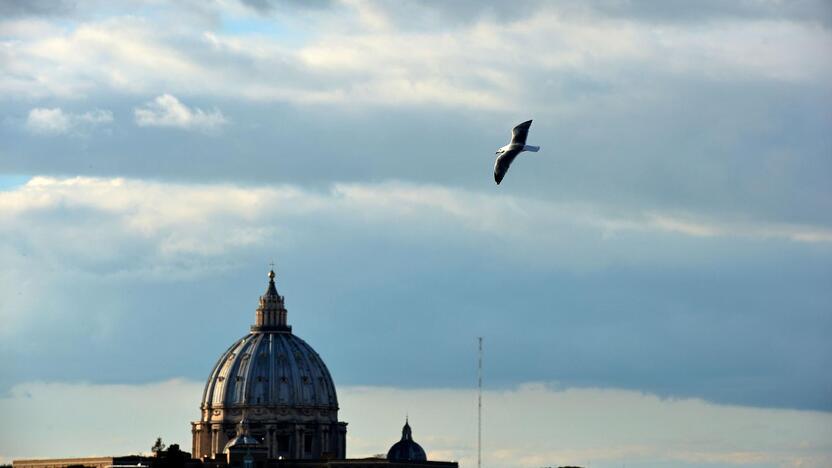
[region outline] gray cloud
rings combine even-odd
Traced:
[[[562,17],[573,19],[595,18],[599,20],[610,19],[653,24],[680,25],[723,21],[784,20],[817,23],[829,28],[832,23],[832,5],[822,0],[810,0],[791,2],[783,2],[767,0],[747,0],[732,2],[709,0],[694,2],[675,0],[656,2],[648,0],[604,0],[548,2],[537,0],[524,0],[510,3],[499,1],[474,1],[435,2],[419,0],[406,0],[398,2],[367,2],[364,7],[376,12],[398,27],[409,29],[437,29],[441,27],[462,26],[484,20],[509,22],[528,19],[544,12],[553,12]]]
[[[241,0],[241,3],[260,13],[271,13],[277,10],[289,9],[290,10],[314,8],[328,8],[334,4],[334,0],[310,0],[306,1],[302,0]]]
[[[265,262],[277,257],[295,328],[329,358],[346,383],[467,386],[459,370],[470,364],[470,339],[479,334],[490,338],[490,384],[506,386],[530,380],[643,389],[663,395],[698,395],[718,402],[829,409],[829,310],[830,150],[830,33],[805,21],[760,21],[783,17],[715,11],[741,7],[706,4],[712,13],[681,11],[659,28],[641,3],[596,4],[593,10],[530,9],[502,24],[488,5],[344,4],[293,20],[288,8],[276,8],[263,19],[274,27],[246,30],[252,11],[238,4],[226,11],[187,2],[161,8],[151,22],[140,16],[99,18],[75,12],[71,29],[57,22],[5,19],[3,29],[1,89],[0,172],[15,174],[125,176],[136,179],[91,194],[68,183],[62,199],[3,217],[1,312],[17,321],[0,344],[2,373],[10,382],[31,379],[145,380],[183,375],[202,379],[203,341],[228,342],[248,328]],[[230,122],[221,135],[135,124],[135,109],[167,93],[194,109],[219,109]],[[59,110],[69,116],[95,109],[111,109],[113,122],[93,139],[34,135],[25,124],[32,109]],[[512,124],[534,117],[531,140],[544,150],[519,160],[498,190],[491,180],[493,150],[505,142]],[[183,337],[196,312],[208,332]],[[56,184],[26,188],[48,200]],[[396,15],[413,16],[414,28],[400,28]],[[50,316],[46,327],[30,328],[44,312]],[[19,190],[0,194],[15,207]],[[236,21],[236,33],[222,27],[228,17]]]
[[[614,0],[601,0],[590,3],[591,9],[600,14],[618,18],[661,23],[678,23],[746,19],[773,20],[791,20],[822,23],[826,27],[832,24],[832,5],[822,0],[808,0],[792,2],[783,2],[767,0],[748,0],[733,2],[724,2],[717,0],[698,1],[694,3],[681,0],[672,0],[658,3],[645,0],[618,1]]]
[[[614,211],[658,210],[735,220],[831,226],[832,194],[823,174],[831,172],[824,102],[811,87],[771,84],[738,83],[733,85],[704,84],[691,81],[671,81],[654,90],[656,98],[610,96],[591,99],[593,103],[536,120],[530,136],[544,151],[519,161],[504,191],[546,199],[599,202]],[[8,173],[88,174],[177,179],[326,185],[339,181],[367,181],[397,179],[448,184],[478,191],[491,191],[491,155],[506,137],[508,127],[527,116],[519,113],[513,118],[494,112],[484,113],[423,109],[380,109],[354,113],[329,106],[243,105],[229,101],[189,99],[190,106],[205,108],[217,106],[236,124],[224,128],[223,139],[200,134],[183,135],[147,127],[136,129],[130,117],[115,121],[113,132],[90,141],[46,140],[22,133],[13,127],[0,128],[5,154],[0,165]],[[132,116],[133,104],[102,102],[99,107],[112,108],[115,115]],[[198,166],[180,152],[183,146],[199,156]],[[375,130],[383,120],[384,132]]]
[[[768,0],[747,0],[735,2],[708,0],[694,3],[672,0],[658,3],[646,0],[608,0],[545,2],[538,0],[523,0],[512,2],[467,0],[450,2],[434,2],[419,0],[405,0],[397,2],[363,2],[359,4],[327,0],[300,1],[296,0],[240,0],[241,5],[258,14],[288,18],[302,11],[318,11],[324,15],[337,11],[342,12],[346,9],[357,8],[381,17],[400,28],[434,30],[441,28],[465,26],[483,20],[509,22],[527,19],[543,12],[553,12],[563,17],[612,19],[668,25],[731,20],[785,20],[818,23],[828,27],[832,22],[832,8],[824,0],[806,0],[791,2],[780,2]],[[141,1],[118,5],[95,1],[79,2],[72,0],[6,0],[0,3],[0,13],[5,17],[39,17],[66,16],[91,19],[94,12],[105,9],[116,15],[129,12],[142,5]],[[215,2],[184,1],[166,6],[192,19],[214,23],[223,12]]]
[[[68,14],[72,12],[76,9],[77,3],[75,0],[3,0],[0,4],[0,16],[5,18],[23,16],[59,16]]]
[[[489,343],[488,385],[500,388],[528,381],[558,381],[563,385],[641,389],[665,396],[695,396],[722,403],[829,410],[828,343],[830,293],[829,242],[802,242],[766,235],[729,234],[703,237],[634,219],[623,229],[590,207],[575,207],[429,187],[404,185],[345,186],[322,193],[291,188],[174,185],[136,181],[75,179],[63,181],[38,180],[2,196],[4,246],[1,313],[5,324],[0,360],[8,382],[84,378],[99,382],[135,382],[179,376],[204,378],[206,349],[199,342],[227,343],[246,332],[264,284],[263,271],[269,259],[277,259],[280,291],[286,295],[294,329],[318,349],[344,384],[463,387],[471,382],[460,370],[470,365],[473,336],[486,336]],[[202,326],[199,333],[187,334],[197,316]],[[141,347],[152,334],[154,347]]]

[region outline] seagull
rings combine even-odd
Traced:
[[[526,151],[537,152],[541,148],[538,146],[525,145],[532,119],[515,126],[512,131],[512,137],[510,143],[498,149],[495,154],[499,155],[495,162],[494,175],[495,181],[498,186],[504,177],[513,161],[519,153]]]

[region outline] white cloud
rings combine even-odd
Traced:
[[[695,80],[753,80],[819,84],[828,82],[832,67],[822,58],[832,53],[832,32],[806,23],[787,21],[746,21],[737,19],[701,24],[676,23],[662,27],[592,15],[565,16],[555,8],[544,8],[523,19],[506,23],[486,16],[448,30],[392,28],[382,9],[368,2],[346,2],[339,7],[306,17],[303,28],[317,33],[292,36],[294,43],[287,47],[285,35],[237,34],[179,23],[164,27],[157,22],[127,16],[83,23],[76,28],[29,31],[25,24],[16,27],[13,19],[2,26],[22,39],[5,41],[0,51],[7,73],[0,75],[0,90],[38,96],[77,96],[99,91],[101,87],[129,93],[145,93],[164,88],[174,94],[201,94],[304,103],[315,102],[384,105],[436,105],[483,109],[502,109],[510,103],[541,112],[570,104],[551,83],[576,74],[598,82],[615,84],[617,95],[649,96],[645,82],[661,81],[668,74]],[[546,87],[547,99],[541,101],[541,86]],[[280,18],[291,25],[297,18]]]
[[[239,249],[263,244],[278,232],[283,239],[306,239],[307,219],[326,219],[343,230],[358,226],[384,226],[386,235],[406,238],[459,240],[503,244],[503,248],[490,254],[537,262],[552,256],[562,265],[587,265],[605,256],[599,247],[616,249],[609,239],[629,233],[691,237],[769,239],[802,242],[832,242],[832,231],[822,226],[780,225],[735,222],[699,217],[682,217],[666,213],[612,213],[590,204],[572,204],[512,196],[494,195],[436,186],[390,182],[378,184],[336,184],[324,192],[283,185],[246,187],[226,184],[178,184],[127,179],[34,177],[24,185],[0,193],[0,231],[35,241],[42,237],[46,250],[59,250],[87,260],[121,255],[129,243],[140,242],[156,253],[146,260],[156,267],[193,255],[210,257],[232,255]],[[98,228],[86,232],[84,242],[72,243],[74,229],[83,229],[86,216]],[[85,217],[70,220],[48,217],[54,210],[76,210]],[[632,252],[632,261],[645,261],[644,252]],[[60,245],[51,241],[56,235],[65,239]],[[90,242],[89,236],[100,237],[99,242]]]
[[[702,218],[688,218],[653,212],[623,216],[601,211],[592,205],[555,202],[515,196],[499,196],[437,186],[392,182],[373,184],[334,184],[327,193],[290,186],[240,186],[228,184],[186,184],[155,182],[132,179],[79,177],[69,178],[33,177],[24,185],[0,194],[0,211],[10,215],[22,215],[33,210],[43,211],[58,207],[71,207],[96,210],[124,221],[129,228],[145,235],[153,235],[169,227],[209,221],[218,217],[232,216],[242,223],[254,223],[261,226],[265,215],[278,213],[292,215],[349,213],[343,219],[359,219],[363,222],[383,222],[392,216],[415,223],[426,216],[436,216],[472,231],[495,235],[527,235],[565,223],[591,228],[600,234],[634,230],[664,232],[696,237],[776,237],[798,241],[832,241],[832,232],[823,227],[729,222]]]
[[[676,216],[659,213],[645,213],[644,217],[634,220],[605,220],[602,224],[613,233],[620,231],[635,230],[643,231],[654,230],[694,237],[714,238],[723,237],[732,237],[756,239],[786,239],[796,242],[832,242],[832,232],[829,228],[794,224],[756,223],[746,223],[727,220],[710,220],[689,216]]]
[[[59,108],[54,108],[50,109],[44,108],[35,108],[30,111],[26,123],[28,129],[34,133],[47,134],[62,134],[67,132],[70,127],[70,118]]]
[[[80,114],[76,114],[64,112],[61,108],[35,108],[30,110],[26,123],[26,128],[33,133],[45,135],[57,135],[69,133],[74,130],[87,129],[93,126],[111,123],[113,119],[112,111],[97,109]]]
[[[828,467],[832,461],[832,414],[808,411],[775,410],[716,405],[693,399],[670,400],[632,391],[589,389],[554,390],[541,384],[528,384],[509,390],[484,392],[483,464],[511,468],[572,465],[600,467],[643,466],[683,467],[708,463],[724,466],[799,466],[807,468]],[[0,408],[12,428],[0,441],[0,463],[17,458],[107,455],[147,452],[154,438],[161,435],[167,443],[180,443],[183,449],[190,450],[189,422],[197,417],[202,381],[175,380],[138,385],[98,385],[82,383],[28,383],[16,385],[7,396],[0,398]],[[362,457],[384,452],[399,438],[405,412],[409,414],[415,440],[425,448],[430,459],[458,460],[462,468],[476,465],[476,393],[472,390],[425,389],[411,390],[393,388],[340,386],[339,390],[340,418],[348,422],[348,457]]]
[[[113,119],[112,111],[97,109],[95,110],[86,112],[75,117],[78,121],[93,124],[111,123]]]
[[[185,129],[214,130],[227,123],[225,116],[216,108],[210,111],[204,111],[199,108],[189,108],[174,96],[169,94],[165,94],[157,97],[153,100],[134,110],[136,124],[140,126],[173,127]]]

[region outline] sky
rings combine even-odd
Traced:
[[[342,418],[350,423],[349,456],[384,452],[397,438],[405,412],[429,454],[471,466],[475,445],[476,337],[485,338],[485,466],[532,467],[565,464],[600,466],[829,466],[832,462],[832,69],[832,8],[826,1],[705,1],[421,2],[248,0],[20,1],[0,0],[0,405],[13,420],[0,434],[0,459],[146,451],[158,433],[189,447],[188,420],[197,418],[199,390],[218,355],[248,330],[272,261],[294,330],[324,357],[340,393]],[[507,143],[514,124],[534,118],[528,140],[542,151],[521,154],[500,186],[492,181],[494,150]],[[58,434],[77,419],[53,413],[69,404],[92,423],[70,444],[42,448],[44,422]],[[113,433],[113,413],[144,423]]]

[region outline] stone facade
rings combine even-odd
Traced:
[[[250,433],[267,447],[268,458],[302,459],[320,459],[345,458],[346,450],[346,422],[332,422],[330,418],[307,413],[296,409],[284,411],[284,408],[254,408],[248,417],[251,418]],[[224,453],[226,444],[237,436],[237,427],[242,414],[241,408],[210,415],[209,419],[192,423],[192,434],[193,452],[195,457],[221,459],[225,457]]]

